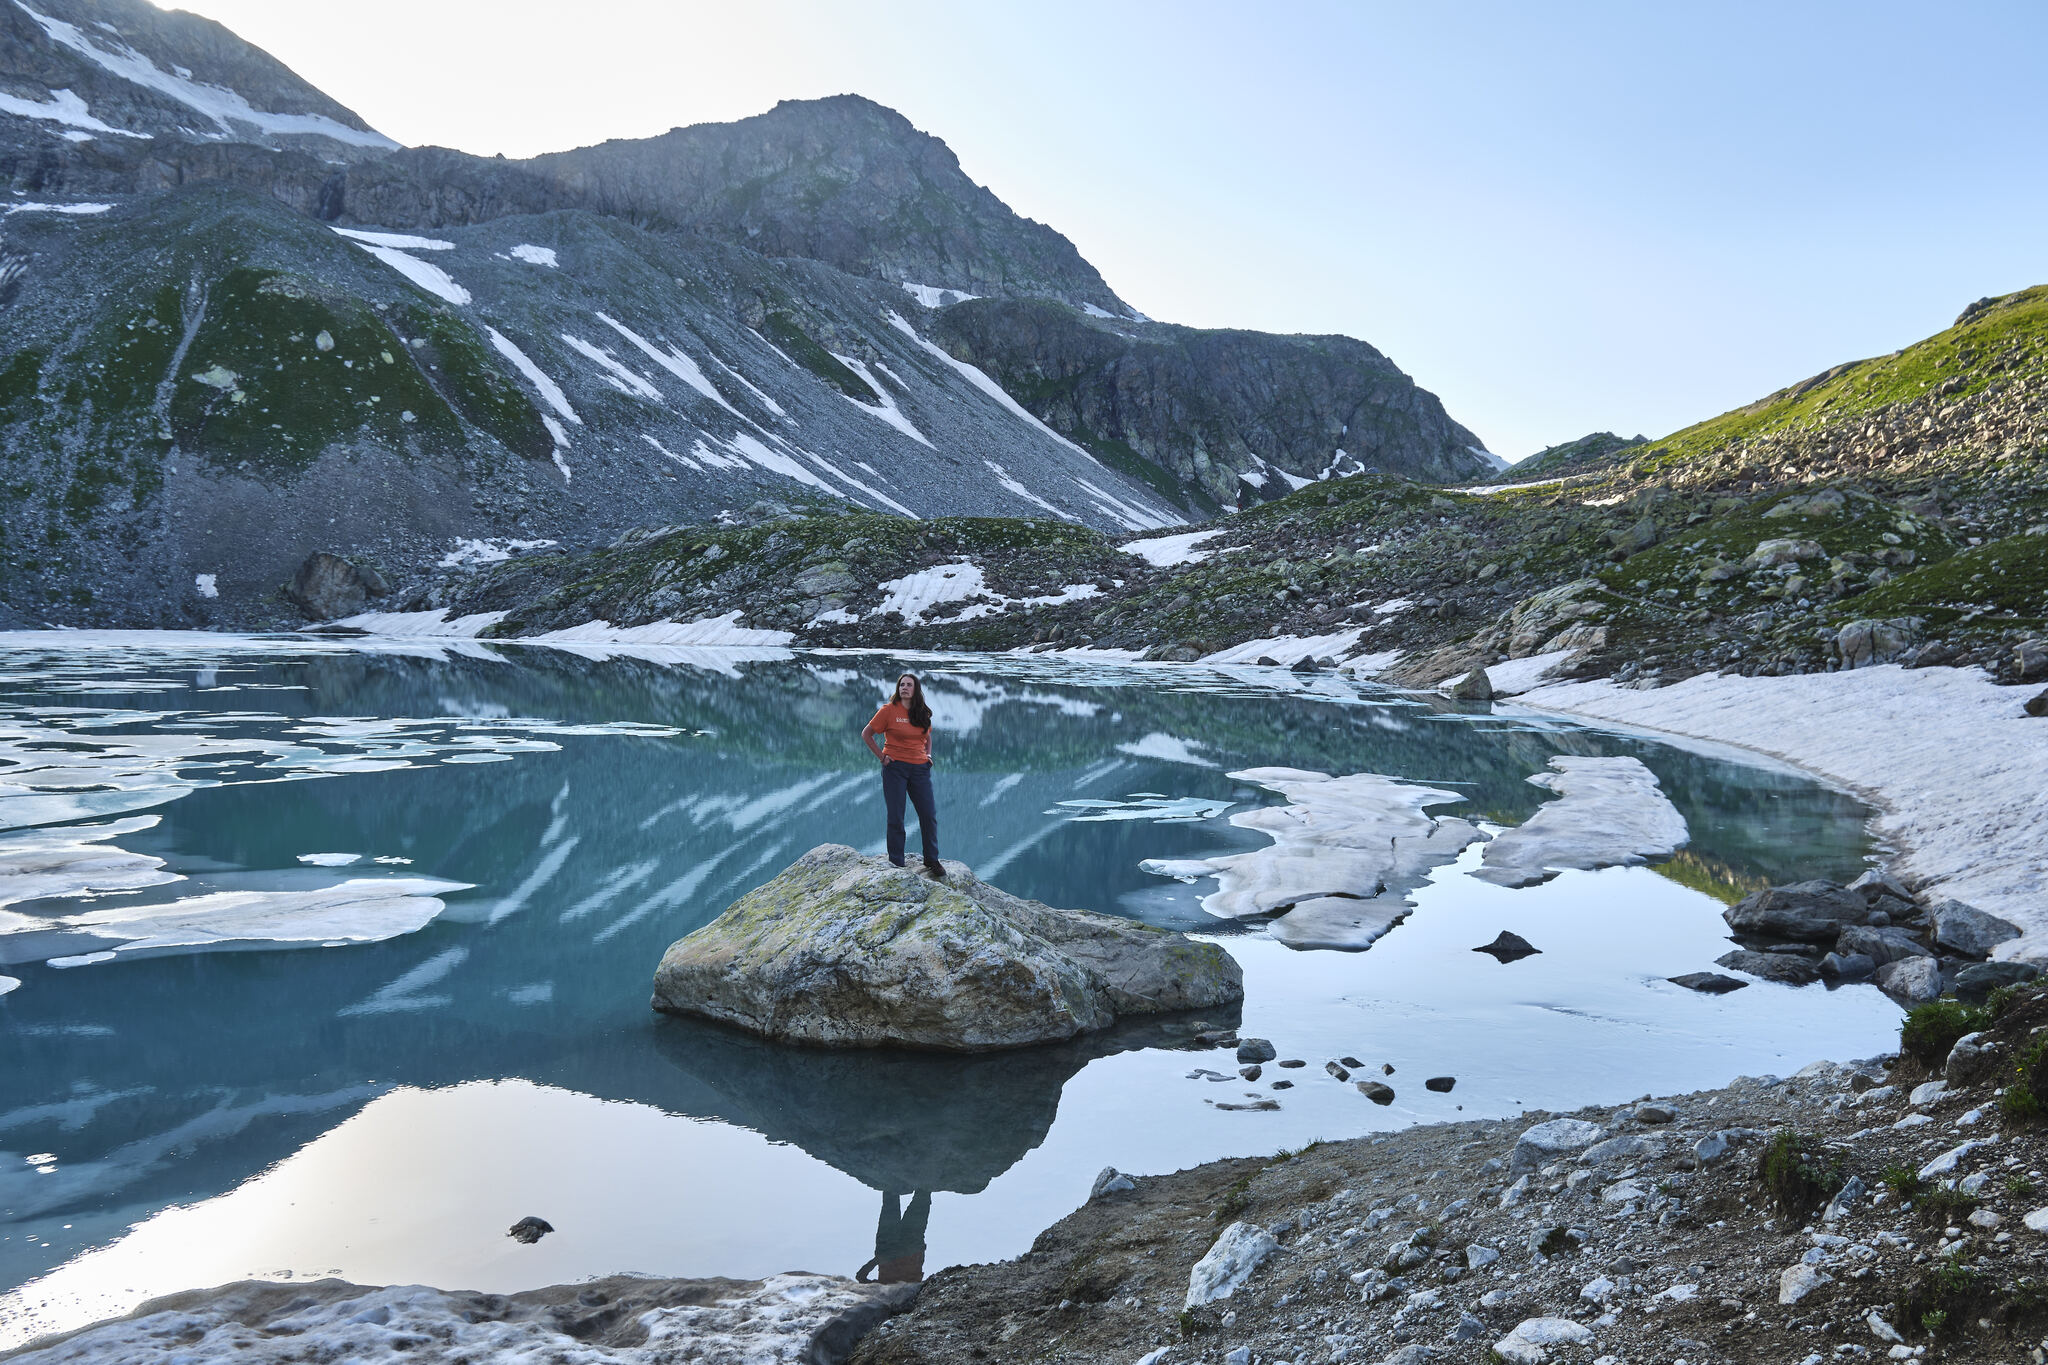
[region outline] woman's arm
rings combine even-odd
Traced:
[[[879,761],[886,761],[883,750],[874,743],[874,736],[877,732],[874,727],[872,721],[861,731],[861,741]]]

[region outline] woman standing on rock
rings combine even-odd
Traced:
[[[906,794],[918,812],[925,872],[937,880],[945,876],[938,849],[936,812],[931,779],[931,739],[932,713],[923,696],[920,678],[908,671],[899,677],[893,696],[874,715],[862,732],[862,742],[881,761],[887,821],[887,854],[892,865],[905,866],[906,835],[904,813]],[[882,746],[875,743],[878,734],[884,738]]]

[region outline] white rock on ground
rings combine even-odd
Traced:
[[[1684,818],[1662,792],[1655,775],[1637,759],[1625,756],[1603,757],[1559,755],[1549,761],[1554,772],[1534,774],[1527,781],[1557,794],[1559,799],[1545,804],[1520,826],[1500,834],[1485,848],[1481,867],[1471,874],[1504,887],[1537,885],[1564,870],[1630,865],[1668,856],[1686,843],[1690,835]]]
[[[1594,1340],[1593,1333],[1582,1325],[1565,1318],[1545,1317],[1525,1320],[1506,1336],[1495,1342],[1492,1348],[1494,1355],[1506,1365],[1544,1365],[1552,1358],[1550,1348],[1584,1345]]]
[[[1997,946],[1996,958],[2048,964],[2048,787],[2037,776],[2048,769],[2048,725],[2024,715],[2021,704],[2039,688],[1998,686],[1979,670],[1883,665],[1844,672],[1773,677],[1702,675],[1666,688],[1635,691],[1604,682],[1550,685],[1523,696],[1528,705],[1757,749],[1843,783],[1882,808],[1875,831],[1903,853],[1893,866],[1924,892],[1961,901],[2018,925],[2023,936]]]
[[[1183,1308],[1191,1308],[1228,1297],[1253,1274],[1264,1261],[1278,1249],[1278,1243],[1264,1228],[1238,1221],[1227,1226],[1209,1250],[1192,1268]]]
[[[1832,1281],[1830,1277],[1813,1265],[1801,1262],[1784,1270],[1779,1277],[1778,1304],[1791,1305],[1799,1302],[1814,1290]]]
[[[1562,1157],[1588,1148],[1605,1136],[1604,1130],[1598,1125],[1582,1120],[1565,1118],[1552,1120],[1531,1127],[1520,1135],[1510,1156],[1510,1170],[1523,1172],[1543,1166]]]
[[[1368,773],[1342,776],[1271,766],[1228,774],[1285,795],[1289,804],[1238,812],[1230,823],[1266,834],[1275,841],[1269,848],[1204,860],[1148,860],[1141,866],[1153,874],[1190,879],[1215,876],[1219,888],[1201,901],[1205,912],[1232,919],[1287,911],[1271,927],[1272,934],[1293,946],[1366,947],[1410,911],[1407,893],[1483,834],[1461,817],[1426,815],[1425,807],[1464,801],[1460,794]]]

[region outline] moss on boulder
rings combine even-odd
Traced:
[[[980,881],[962,864],[949,863],[944,883],[830,843],[811,850],[774,879],[739,899],[717,919],[670,946],[656,971],[653,1006],[660,1010],[715,1020],[780,1041],[831,1047],[890,1046],[972,1052],[1058,1041],[1109,1026],[1119,1016],[1204,1008],[1242,1001],[1242,972],[1224,949],[1130,920],[1025,901]]]

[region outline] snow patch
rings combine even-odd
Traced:
[[[89,133],[105,133],[148,140],[154,135],[132,132],[111,126],[93,117],[85,101],[68,88],[51,91],[48,101],[39,101],[0,93],[0,112],[34,120],[58,123],[75,130],[85,130]]]
[[[743,613],[737,609],[722,616],[681,623],[665,620],[634,627],[615,627],[603,619],[522,639],[527,643],[661,645],[726,647],[785,646],[794,639],[792,632],[741,627],[737,623]]]
[[[1504,661],[1486,666],[1485,672],[1495,696],[1511,696],[1526,692],[1540,685],[1552,670],[1569,660],[1578,652],[1574,649],[1564,649]],[[1465,675],[1461,674],[1438,683],[1439,689],[1446,689]]]
[[[1078,520],[1073,515],[1059,508],[1030,490],[1027,486],[1009,474],[1004,466],[992,460],[984,459],[983,463],[995,477],[1000,485],[1015,496],[1044,509],[1062,520],[1073,521]]]
[[[622,393],[660,403],[664,402],[663,395],[649,379],[626,366],[608,351],[564,331],[560,337],[570,348],[599,365],[603,373],[599,377]]]
[[[877,382],[864,363],[854,357],[846,355],[833,356],[858,375],[867,386],[877,395],[879,406],[863,402],[848,395],[840,395],[859,409],[880,419],[926,447],[933,448],[931,443],[902,412],[894,397]]]
[[[1081,306],[1084,313],[1089,317],[1104,319],[1113,319],[1115,315],[1091,303],[1084,301]]]
[[[1521,825],[1497,836],[1484,851],[1481,867],[1470,875],[1504,887],[1536,885],[1565,870],[1634,865],[1671,855],[1688,841],[1689,831],[1682,814],[1666,799],[1654,774],[1636,758],[1559,755],[1549,760],[1553,772],[1532,775],[1528,782],[1558,794]]]
[[[891,325],[907,336],[930,355],[957,371],[975,387],[994,400],[1012,414],[1049,438],[1093,463],[1100,464],[1090,453],[1055,431],[1020,405],[988,375],[976,366],[956,359],[940,347],[921,336],[910,323],[892,310],[887,316]]]
[[[1134,757],[1147,758],[1205,768],[1217,768],[1219,764],[1200,755],[1199,750],[1208,747],[1197,741],[1187,740],[1162,732],[1152,732],[1138,740],[1117,745],[1117,751]]]
[[[1103,513],[1130,530],[1156,529],[1185,524],[1185,519],[1177,515],[1152,512],[1112,495],[1091,482],[1076,476],[1072,481],[1094,500]]]
[[[88,216],[108,212],[113,204],[98,202],[61,203],[36,202],[24,202],[0,205],[0,217],[25,212],[45,212],[71,216]]]
[[[475,638],[485,629],[504,619],[508,613],[504,611],[482,612],[447,620],[445,607],[425,611],[364,613],[331,622],[330,625],[356,628],[374,636],[401,638]]]
[[[458,538],[454,546],[439,559],[437,567],[448,568],[478,566],[506,561],[521,553],[556,546],[558,542],[551,539],[520,539],[498,538],[480,539]]]
[[[406,234],[385,233],[336,227],[331,230],[345,237],[360,243],[389,247],[399,250],[417,250],[440,251],[455,249],[455,242]]]
[[[705,397],[710,399],[736,417],[747,420],[721,393],[692,358],[673,344],[662,350],[607,314],[599,312],[596,317],[639,349],[649,358]]]
[[[213,599],[218,597],[217,575],[208,573],[195,574],[194,586],[197,594],[204,598]]]
[[[1195,548],[1224,533],[1226,527],[1130,541],[1119,547],[1123,552],[1142,558],[1154,567],[1171,567],[1202,562],[1215,556],[1216,551]]]
[[[558,268],[559,264],[556,251],[552,248],[522,243],[511,248],[509,253],[514,259],[549,268]]]
[[[398,248],[369,241],[357,240],[357,245],[427,292],[452,304],[463,306],[473,301],[471,294],[440,267],[407,254]]]
[[[1248,641],[1203,657],[1200,661],[1205,664],[1252,664],[1262,657],[1270,657],[1282,666],[1289,667],[1305,658],[1339,658],[1355,648],[1363,632],[1360,627],[1343,631],[1309,637],[1282,636]]]
[[[934,309],[953,303],[968,301],[982,297],[957,289],[931,286],[904,282],[901,287],[926,309]]]
[[[581,418],[570,405],[562,389],[515,344],[487,324],[485,329],[493,345],[540,393],[549,406],[564,419],[579,426],[583,424]],[[557,426],[550,425],[550,430],[558,446],[567,446],[567,434]]]

